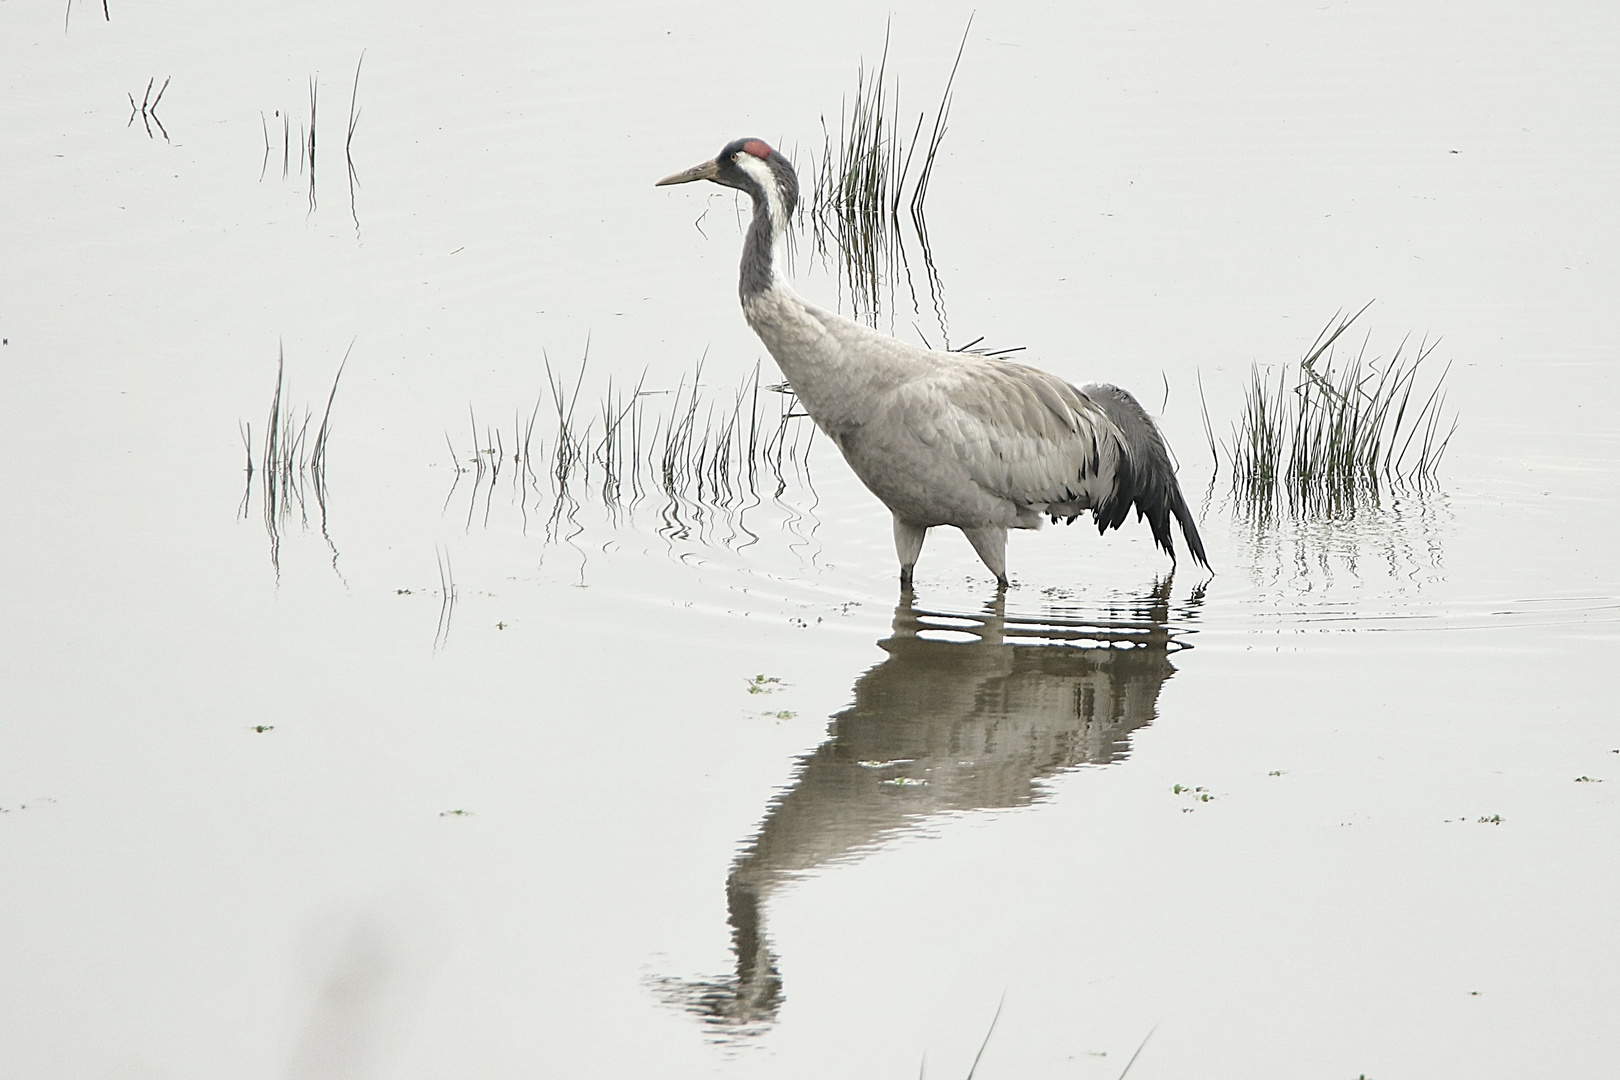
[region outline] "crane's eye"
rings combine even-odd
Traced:
[[[731,162],[736,163],[740,161],[741,153],[734,153],[731,157]]]

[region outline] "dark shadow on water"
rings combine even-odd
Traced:
[[[860,858],[888,842],[924,828],[931,818],[976,810],[1027,806],[1045,797],[1042,781],[1082,765],[1106,765],[1126,756],[1130,733],[1153,721],[1160,688],[1175,670],[1168,657],[1186,646],[1184,630],[1170,625],[1168,580],[1111,618],[1008,615],[1001,597],[973,615],[919,609],[908,593],[895,610],[891,635],[877,644],[889,655],[856,680],[853,705],[833,718],[826,741],[800,761],[789,787],[773,801],[758,831],[734,861],[726,882],[728,918],[736,959],[736,973],[712,978],[654,980],[660,998],[701,1016],[718,1040],[761,1033],[774,1021],[784,999],[782,980],[766,928],[765,905],[778,886],[819,868]]]

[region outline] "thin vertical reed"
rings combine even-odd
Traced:
[[[525,425],[521,414],[514,416],[513,489],[526,520],[533,465],[542,452],[533,432],[538,414],[549,403],[557,427],[547,465],[552,501],[547,535],[555,535],[564,518],[571,520],[579,505],[573,490],[581,488],[599,501],[615,521],[653,491],[664,496],[664,517],[675,533],[733,514],[741,504],[761,501],[762,477],[775,480],[773,497],[780,497],[808,448],[806,417],[785,387],[770,387],[785,394],[780,409],[762,391],[758,366],[724,399],[705,393],[702,360],[670,390],[648,390],[644,372],[632,387],[609,379],[593,413],[580,410],[585,363],[571,381],[545,357],[546,384]],[[473,477],[466,525],[470,528],[478,499],[483,498],[486,522],[499,469],[508,454],[501,431],[481,429],[469,405],[468,430],[474,444],[471,463],[464,468],[447,432],[454,472],[452,496],[464,471]]]
[[[1375,501],[1384,485],[1425,487],[1431,484],[1456,425],[1454,416],[1443,429],[1444,385],[1449,365],[1424,395],[1415,399],[1420,371],[1435,347],[1426,341],[1413,350],[1404,339],[1387,360],[1369,356],[1366,338],[1349,358],[1335,357],[1334,344],[1367,309],[1366,305],[1352,315],[1337,314],[1324,328],[1296,369],[1283,364],[1273,379],[1252,366],[1243,406],[1226,450],[1233,472],[1233,492],[1243,510],[1265,518],[1283,509],[1297,515],[1335,517],[1352,513],[1361,502]],[[1205,406],[1205,424],[1213,453],[1219,458]]]

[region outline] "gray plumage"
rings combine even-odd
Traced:
[[[1043,518],[1070,521],[1090,509],[1100,532],[1120,526],[1132,508],[1149,522],[1156,543],[1175,560],[1170,520],[1174,517],[1196,562],[1209,564],[1158,427],[1128,392],[1102,383],[1078,389],[1050,373],[1000,359],[912,346],[801,299],[776,274],[775,253],[797,201],[798,181],[786,159],[756,138],[729,143],[716,158],[660,181],[660,185],[709,180],[750,194],[754,212],[742,255],[738,290],[746,319],[765,344],[811,418],[839,449],[857,476],[891,510],[903,584],[908,586],[928,528],[945,524],[962,530],[1002,588],[1006,587],[1005,548],[1007,528],[1039,528]]]

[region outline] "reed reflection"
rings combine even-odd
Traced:
[[[664,980],[657,986],[661,996],[698,1014],[725,1036],[756,1033],[773,1021],[784,997],[778,965],[766,929],[765,904],[782,882],[829,864],[855,859],[942,813],[1029,805],[1041,797],[1041,780],[1080,765],[1105,765],[1126,755],[1130,733],[1154,720],[1159,689],[1175,670],[1169,655],[1185,646],[1169,623],[1168,581],[1110,620],[1006,615],[1001,596],[973,616],[919,609],[908,592],[895,610],[891,635],[878,644],[889,655],[855,682],[853,705],[833,718],[826,741],[802,760],[788,788],[771,805],[759,830],[733,863],[726,884],[728,915],[737,963],[735,974],[707,980]]]
[[[616,529],[649,500],[657,507],[658,531],[671,540],[746,546],[759,540],[741,521],[746,512],[768,500],[778,501],[790,487],[809,488],[808,453],[816,432],[787,384],[765,385],[759,367],[728,396],[712,394],[704,380],[701,362],[671,389],[648,389],[643,378],[629,385],[609,380],[595,410],[580,401],[586,373],[583,360],[571,387],[546,361],[547,385],[526,417],[517,411],[510,428],[481,424],[468,408],[472,447],[460,454],[448,432],[445,436],[454,475],[443,506],[448,511],[465,476],[470,477],[465,514],[467,531],[480,517],[487,528],[503,468],[507,468],[511,502],[520,510],[526,534],[531,511],[550,506],[545,518],[545,541],[571,543],[587,531],[584,504],[594,497],[608,527]],[[548,433],[541,414],[555,417],[555,430]]]
[[[260,452],[256,450],[251,424],[242,424],[241,433],[246,454],[245,485],[237,516],[245,521],[251,509],[257,455],[262,496],[262,516],[269,542],[269,557],[278,583],[281,575],[280,554],[282,537],[296,510],[301,527],[307,530],[310,525],[306,492],[310,492],[318,509],[320,531],[331,556],[332,569],[342,578],[338,565],[339,554],[328,528],[326,467],[333,403],[353,342],[337,369],[318,428],[311,434],[314,413],[306,406],[300,418],[285,392],[286,386],[284,350],[278,352],[277,380]]]
[[[853,317],[878,327],[887,291],[891,326],[899,312],[895,289],[903,275],[913,314],[924,314],[915,288],[901,207],[908,206],[910,231],[920,250],[932,312],[948,350],[950,334],[944,307],[943,284],[929,242],[924,205],[948,121],[955,75],[959,69],[972,21],[970,16],[935,112],[929,135],[923,139],[925,113],[918,113],[913,126],[902,116],[898,81],[887,76],[888,31],[875,73],[859,67],[855,95],[841,107],[836,140],[823,118],[824,143],[820,155],[811,154],[810,193],[800,219],[809,225],[814,256],[834,269],[840,290],[840,306],[847,297]]]

